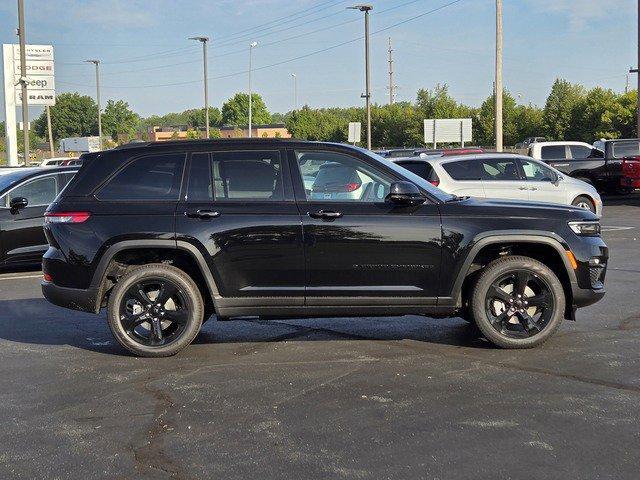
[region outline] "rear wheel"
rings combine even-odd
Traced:
[[[473,290],[472,301],[473,318],[476,324],[486,338],[494,344],[503,348],[530,348],[540,345],[550,338],[560,326],[565,308],[565,295],[560,281],[550,269],[540,262],[531,258],[522,256],[508,256],[495,261],[485,268]]]
[[[200,329],[203,317],[204,307],[200,292],[190,277],[180,269],[164,264],[150,264],[133,269],[125,274],[114,287],[109,299],[107,319],[111,330],[116,339],[122,346],[136,355],[147,357],[163,357],[173,355],[190,344]]]
[[[572,205],[581,208],[591,211],[592,213],[596,213],[596,208],[594,203],[589,197],[585,196],[578,196],[572,203]]]

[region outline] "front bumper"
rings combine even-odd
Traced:
[[[99,307],[97,302],[98,294],[97,290],[89,289],[77,289],[58,286],[51,282],[46,281],[42,281],[41,286],[44,297],[52,304],[65,308],[94,313],[98,313]]]

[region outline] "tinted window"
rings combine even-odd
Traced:
[[[569,149],[571,153],[571,157],[574,159],[583,159],[591,157],[593,149],[589,147],[578,145],[569,145]]]
[[[566,151],[564,145],[552,145],[550,146],[545,146],[541,147],[541,159],[566,159]]]
[[[283,192],[282,167],[279,153],[271,151],[245,151],[241,152],[217,152],[212,154],[214,185],[214,200],[258,200],[269,201],[280,200],[284,199]]]
[[[191,156],[189,171],[189,176],[186,201],[205,202],[213,200],[213,191],[211,173],[211,166],[208,153],[196,153]]]
[[[518,172],[517,164],[515,160],[506,158],[497,158],[493,159],[483,159],[480,161],[482,165],[482,180],[503,181],[512,181],[519,180],[520,176]]]
[[[303,179],[307,200],[316,201],[344,201],[383,202],[389,192],[389,188],[393,180],[390,176],[361,160],[344,154],[331,152],[299,151],[296,155]]]
[[[32,180],[16,188],[6,196],[6,202],[5,206],[9,205],[12,199],[19,197],[25,197],[28,201],[28,206],[48,205],[53,201],[57,194],[57,185],[55,176],[52,175]]]
[[[640,155],[640,142],[636,140],[631,140],[633,141],[615,142],[613,145],[613,158],[635,157]]]
[[[556,181],[556,175],[553,170],[546,166],[536,162],[526,160],[522,160],[522,165],[525,175],[526,179],[530,181]]]
[[[483,178],[482,166],[479,160],[466,160],[464,161],[460,161],[445,163],[442,166],[447,173],[455,180],[479,180]]]
[[[103,187],[98,194],[98,198],[105,200],[178,200],[185,154],[166,154],[139,158],[128,164]]]
[[[429,180],[431,174],[433,170],[430,164],[426,162],[412,162],[397,162],[397,164],[423,178]]]

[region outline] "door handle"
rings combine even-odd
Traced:
[[[529,188],[527,187],[519,187],[519,190],[529,190]]]
[[[307,212],[307,215],[312,218],[321,219],[334,219],[342,217],[342,213],[333,211],[320,210],[316,212]]]
[[[530,187],[529,190],[533,191],[537,191],[539,189],[536,187]]]
[[[194,212],[185,212],[185,216],[189,217],[190,218],[209,219],[218,217],[220,214],[219,212],[210,210],[199,209]]]

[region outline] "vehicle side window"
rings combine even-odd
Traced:
[[[280,201],[284,199],[283,189],[283,174],[280,156],[277,151],[235,151],[231,152],[212,152],[212,166],[214,182],[214,197],[215,201],[238,200]]]
[[[541,146],[541,158],[547,160],[562,160],[566,159],[566,150],[564,145],[551,145],[547,146]]]
[[[592,157],[592,152],[595,150],[590,147],[579,145],[569,145],[569,149],[571,153],[571,157],[574,159],[584,159]]]
[[[425,162],[418,162],[410,161],[408,162],[398,162],[397,164],[426,180],[430,180],[430,176],[434,170],[429,163]]]
[[[12,199],[19,197],[27,198],[29,207],[47,205],[53,201],[57,194],[57,184],[55,176],[49,174],[49,176],[33,179],[14,189],[6,195],[6,203],[3,203],[3,206],[9,206]]]
[[[526,179],[529,181],[556,181],[556,175],[553,170],[546,166],[536,162],[526,160],[522,160],[522,167],[524,171]]]
[[[481,180],[483,176],[481,163],[476,160],[467,160],[463,161],[459,161],[443,163],[442,166],[447,173],[455,180],[461,181],[468,180]]]
[[[493,159],[481,159],[482,171],[482,179],[492,181],[513,181],[520,180],[517,165],[515,160],[506,158],[497,158]]]
[[[211,173],[211,166],[208,153],[194,153],[191,157],[189,172],[189,176],[186,200],[194,202],[209,202],[213,201],[213,187]]]
[[[102,200],[155,200],[160,201],[177,200],[179,196],[185,154],[181,153],[170,154],[141,157],[134,160],[118,173],[98,192],[97,197]]]
[[[384,201],[394,180],[392,177],[361,160],[351,156],[339,153],[323,151],[297,151],[296,156],[303,180],[307,201],[323,201],[380,203]]]
[[[617,158],[633,157],[640,156],[640,142],[637,140],[618,142],[613,143],[613,157],[619,159]]]

